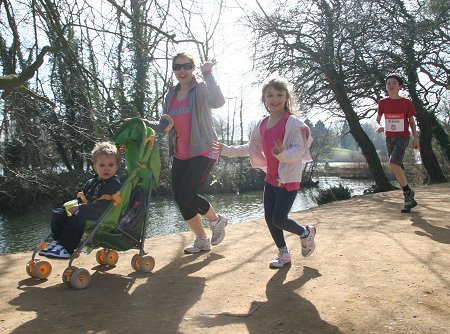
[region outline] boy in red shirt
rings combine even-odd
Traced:
[[[389,169],[394,173],[396,178],[404,193],[404,206],[401,210],[402,213],[409,213],[411,209],[417,205],[417,203],[414,197],[415,193],[409,186],[407,180],[404,170],[403,162],[403,158],[410,139],[409,127],[413,135],[413,145],[414,149],[419,149],[419,142],[417,138],[414,117],[416,114],[415,108],[410,100],[400,96],[399,92],[403,86],[403,80],[398,74],[389,74],[386,78],[386,89],[389,96],[379,101],[378,108],[378,112],[376,120],[378,133],[385,132],[387,148],[389,157]],[[381,126],[380,122],[383,115],[385,120],[385,126]]]

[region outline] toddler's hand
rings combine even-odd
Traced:
[[[78,205],[77,205],[70,207],[68,210],[72,215],[78,211]]]

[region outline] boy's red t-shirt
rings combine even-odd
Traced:
[[[416,115],[416,111],[412,103],[409,99],[404,98],[394,99],[388,97],[379,101],[378,108],[378,116],[384,116],[385,122],[385,129],[386,137],[410,137],[409,126],[408,118]]]

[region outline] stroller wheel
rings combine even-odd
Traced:
[[[31,277],[35,277],[33,271],[33,269],[35,265],[39,260],[31,260],[27,263],[26,268],[26,270],[27,274]]]
[[[71,280],[72,276],[73,273],[76,268],[77,270],[77,267],[73,266],[69,266],[71,267],[66,268],[63,273],[62,278],[64,284],[70,285]]]
[[[135,254],[132,258],[131,262],[131,266],[135,271],[139,271],[139,267],[141,259],[141,256],[139,254]]]
[[[96,259],[97,263],[101,264],[102,265],[106,264],[105,260],[105,256],[106,250],[104,249],[100,249],[102,250],[97,251],[96,255]]]
[[[119,256],[117,251],[113,250],[108,250],[105,254],[105,264],[109,266],[113,266],[118,262]]]
[[[33,277],[35,277],[39,279],[45,279],[51,274],[52,268],[51,264],[47,261],[39,261],[34,264],[32,272],[33,273]]]
[[[91,276],[88,270],[87,270],[83,268],[78,268],[74,270],[72,274],[70,283],[73,288],[78,289],[83,289],[87,287],[90,284],[91,280]]]
[[[141,258],[139,264],[139,270],[143,272],[150,272],[154,269],[155,265],[155,260],[152,256],[146,255]]]

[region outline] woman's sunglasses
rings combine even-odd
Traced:
[[[174,71],[178,71],[182,68],[186,70],[191,70],[193,68],[193,64],[192,63],[188,63],[180,64],[174,63],[172,64],[172,68]]]

